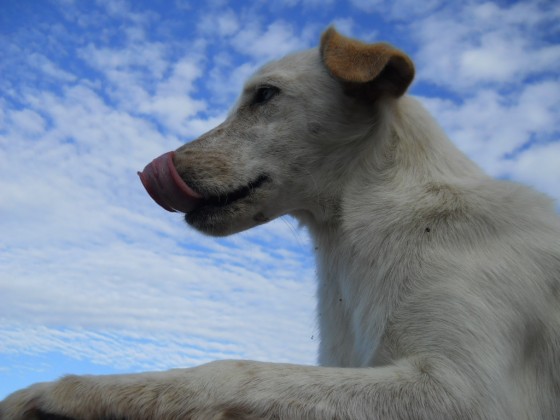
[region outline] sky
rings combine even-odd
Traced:
[[[318,329],[315,314],[315,273],[312,245],[306,231],[288,216],[229,238],[209,238],[186,227],[181,215],[164,212],[147,196],[136,175],[150,160],[191,140],[222,121],[245,79],[264,63],[293,51],[317,46],[321,31],[333,23],[341,33],[368,41],[389,41],[408,53],[417,65],[417,76],[409,92],[425,104],[459,148],[493,176],[527,184],[560,201],[560,3],[552,1],[519,2],[414,0],[261,0],[251,1],[0,0],[0,397],[34,382],[55,379],[66,373],[120,373],[194,366],[215,359],[229,358],[313,364],[316,359]]]

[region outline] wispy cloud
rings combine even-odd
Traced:
[[[560,45],[544,35],[553,33],[560,17],[560,7],[547,2],[523,2],[500,6],[494,3],[488,2],[479,4],[465,3],[455,3],[425,17],[414,21],[411,26],[417,36],[419,50],[417,55],[420,68],[420,78],[464,94],[477,85],[491,86],[495,88],[501,88],[522,83],[530,76],[555,74],[560,60]]]
[[[283,21],[275,21],[263,28],[256,24],[247,25],[233,37],[232,44],[235,49],[239,52],[254,58],[267,59],[278,58],[288,53],[307,47],[306,43],[296,34],[293,26]]]
[[[529,184],[560,200],[560,194],[549,180],[560,179],[560,165],[545,164],[552,159],[544,159],[542,166],[538,164],[537,156],[544,157],[543,150],[553,152],[560,137],[560,129],[557,123],[560,106],[560,83],[556,72],[560,65],[560,46],[552,35],[558,30],[557,23],[560,12],[560,6],[546,2],[519,3],[500,5],[490,2],[478,3],[455,3],[439,7],[432,13],[415,20],[409,25],[416,35],[419,93],[427,92],[432,97],[423,99],[462,150],[468,154],[493,176],[518,180]],[[437,94],[431,93],[435,85]],[[534,165],[529,171],[528,165]]]

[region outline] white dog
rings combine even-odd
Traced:
[[[55,382],[39,384],[13,394],[0,404],[0,419],[249,419],[560,419],[560,223],[550,199],[517,184],[491,179],[457,149],[417,101],[404,95],[414,76],[414,66],[408,56],[386,44],[369,45],[342,36],[332,28],[323,33],[320,48],[298,53],[267,65],[246,83],[242,96],[225,122],[195,141],[157,159],[140,175],[151,196],[166,209],[185,212],[188,224],[210,235],[229,235],[290,213],[308,228],[316,245],[319,277],[320,367],[241,361],[220,361],[194,368],[132,375],[98,376],[69,376]]]

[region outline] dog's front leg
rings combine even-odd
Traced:
[[[225,409],[224,402],[234,397],[240,386],[237,382],[243,379],[242,372],[233,377],[232,373],[237,370],[232,362],[215,362],[194,368],[126,375],[67,376],[57,381],[36,384],[12,394],[0,403],[0,420],[18,420],[22,419],[45,420],[100,420],[197,419],[207,419],[220,418],[219,414]]]
[[[69,376],[55,382],[39,384],[13,394],[0,404],[0,420],[36,419],[197,419],[254,418],[295,419],[299,418],[318,419],[415,419],[460,418],[465,412],[454,397],[457,384],[445,383],[431,376],[436,372],[418,369],[414,363],[406,362],[389,367],[356,369],[315,367],[240,361],[219,361],[195,368],[148,374],[96,376]]]

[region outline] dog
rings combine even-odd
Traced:
[[[420,103],[405,94],[416,72],[409,56],[385,43],[368,44],[346,37],[331,27],[323,33],[318,48],[296,53],[264,66],[246,83],[242,95],[225,121],[193,142],[153,160],[139,176],[153,199],[167,210],[184,212],[187,224],[208,235],[231,235],[289,213],[308,229],[317,251],[319,335],[319,367],[232,360],[217,361],[194,368],[130,375],[68,376],[54,382],[37,384],[8,396],[0,405],[1,419],[556,419],[560,419],[560,222],[551,200],[527,187],[490,178],[452,144]]]

